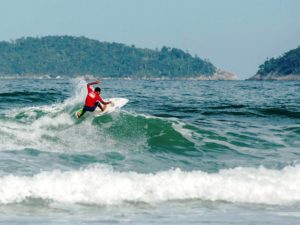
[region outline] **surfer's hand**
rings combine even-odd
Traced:
[[[95,81],[87,84],[90,85],[99,84],[101,82],[98,80]]]

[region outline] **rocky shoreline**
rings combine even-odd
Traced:
[[[287,81],[291,81],[300,80],[300,74],[290,74],[286,75],[276,74],[271,74],[263,75],[257,74],[247,80],[276,80]]]
[[[8,80],[15,79],[65,79],[76,78],[80,77],[86,79],[96,79],[100,77],[104,80],[107,79],[111,79],[132,80],[237,80],[237,76],[235,74],[228,72],[219,70],[211,76],[203,75],[194,76],[190,77],[182,76],[177,77],[163,76],[159,77],[149,76],[133,76],[115,77],[99,75],[92,75],[90,74],[73,76],[61,75],[39,74],[14,75],[0,75],[0,79],[4,79]]]

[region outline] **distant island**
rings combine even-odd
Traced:
[[[143,49],[118,43],[112,43],[102,42],[84,37],[62,36],[47,36],[39,38],[27,37],[8,42],[4,41],[0,42],[0,77],[7,77],[28,78],[37,76],[50,78],[61,77],[72,77],[88,75],[117,78],[141,78],[194,79],[220,80],[235,79],[235,75],[227,72],[218,70],[210,61],[201,59],[197,56],[193,56],[188,53],[176,48],[163,47],[159,50]]]
[[[264,64],[260,65],[259,68],[258,72],[252,77],[248,80],[300,80],[300,46],[295,49],[289,51],[283,54],[283,56],[276,58],[277,59],[272,58],[265,61]]]

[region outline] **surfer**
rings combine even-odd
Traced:
[[[76,116],[79,118],[84,115],[86,111],[94,112],[97,107],[98,107],[102,110],[100,111],[104,111],[107,105],[111,103],[111,101],[109,101],[105,102],[101,97],[101,89],[98,87],[96,87],[94,91],[91,85],[98,84],[100,83],[99,79],[94,82],[88,83],[87,86],[88,93],[86,98],[84,107],[76,113]],[[103,105],[100,104],[102,103]]]

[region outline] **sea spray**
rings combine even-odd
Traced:
[[[67,203],[78,203],[104,205],[116,204],[120,204],[124,202],[143,202],[151,204],[163,201],[172,200],[186,200],[195,199],[213,201],[222,201],[246,203],[267,204],[281,205],[299,203],[300,201],[300,166],[288,167],[281,170],[272,170],[261,167],[259,168],[238,168],[223,170],[217,173],[208,173],[200,171],[192,171],[188,172],[177,169],[148,174],[144,174],[133,172],[120,172],[109,169],[102,166],[94,166],[81,170],[64,172],[58,171],[42,172],[33,176],[19,176],[9,175],[0,178],[0,203],[5,204],[20,202],[30,198],[38,198],[48,201]]]

